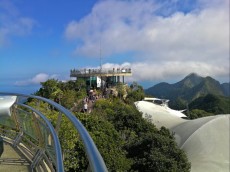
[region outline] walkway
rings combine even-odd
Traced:
[[[4,142],[4,151],[0,159],[0,171],[9,172],[30,172],[33,170],[30,170],[30,164],[23,154],[14,148],[8,143]]]

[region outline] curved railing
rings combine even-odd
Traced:
[[[96,172],[100,172],[107,171],[104,161],[102,157],[89,134],[85,128],[79,120],[68,110],[59,104],[49,99],[37,96],[13,93],[8,93],[0,92],[0,96],[16,96],[16,100],[11,109],[12,113],[12,117],[10,118],[15,118],[15,126],[11,124],[11,128],[15,129],[10,131],[18,131],[13,134],[12,138],[12,142],[14,146],[19,145],[23,138],[33,147],[29,149],[32,153],[32,162],[31,167],[34,168],[38,163],[41,159],[42,155],[46,155],[44,160],[45,164],[44,166],[51,166],[51,171],[56,171],[60,172],[64,171],[62,155],[61,147],[59,141],[57,127],[56,132],[53,126],[47,118],[39,111],[33,107],[27,105],[19,101],[22,98],[31,98],[39,100],[47,103],[52,106],[59,111],[59,115],[57,121],[57,125],[60,125],[61,119],[62,114],[66,116],[72,123],[78,132],[83,142],[91,170]],[[31,127],[35,127],[36,135],[40,135],[40,138],[35,138],[33,133],[28,132],[27,128]],[[53,164],[50,165],[47,161],[51,159]],[[23,110],[27,108],[30,112]],[[6,130],[2,132],[6,134]],[[37,143],[35,147],[35,142]],[[25,147],[24,145],[20,147]],[[52,165],[54,167],[52,170]],[[37,149],[33,148],[36,147]]]

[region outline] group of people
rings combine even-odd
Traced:
[[[83,106],[82,110],[84,113],[88,113],[86,112],[90,113],[91,112],[93,103],[98,99],[99,99],[100,96],[96,95],[96,93],[92,90],[90,90],[87,98],[86,96],[83,100]]]

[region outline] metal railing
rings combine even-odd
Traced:
[[[93,76],[108,75],[112,75],[110,76],[114,75],[116,76],[117,75],[132,75],[132,73],[131,68],[116,68],[118,69],[113,68],[112,70],[108,69],[74,69],[70,71],[70,75],[71,77],[88,76]]]
[[[49,99],[37,96],[14,93],[8,93],[0,92],[0,96],[17,96],[16,102],[13,105],[11,109],[12,113],[11,120],[9,118],[1,119],[0,125],[5,129],[1,129],[2,134],[12,139],[12,143],[15,147],[20,145],[22,142],[21,148],[28,149],[27,154],[31,155],[32,162],[31,167],[34,168],[41,162],[44,162],[42,166],[48,166],[51,171],[56,171],[60,172],[64,171],[64,169],[61,146],[58,137],[58,129],[56,126],[56,131],[50,121],[38,110],[33,107],[27,105],[22,102],[20,102],[21,98],[30,98],[45,102],[47,103],[58,111],[59,111],[59,115],[57,121],[57,125],[60,125],[61,121],[61,115],[66,116],[73,125],[79,134],[84,146],[91,170],[96,172],[100,172],[107,171],[107,169],[103,159],[92,139],[87,131],[80,121],[68,110],[59,104]],[[35,130],[31,130],[32,127]]]

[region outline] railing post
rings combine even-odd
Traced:
[[[13,147],[17,147],[17,146],[20,142],[22,138],[23,134],[23,132],[20,132],[16,137],[14,141],[13,142]]]
[[[56,125],[55,130],[57,134],[58,135],[60,128],[62,118],[62,114],[63,113],[59,112]]]
[[[21,131],[21,127],[19,121],[18,120],[16,108],[17,108],[17,105],[15,104],[12,109],[12,113],[10,114],[12,114],[12,118],[15,124],[16,129],[17,131]]]
[[[32,162],[31,167],[33,169],[37,166],[43,157],[43,155],[45,151],[46,150],[40,149],[36,152],[36,153],[34,157]]]
[[[45,143],[44,145],[44,138],[42,136],[41,128],[40,128],[37,118],[38,115],[34,112],[32,114],[32,119],[34,123],[33,127],[34,127],[36,135],[37,135],[39,143],[39,147],[44,147]]]

